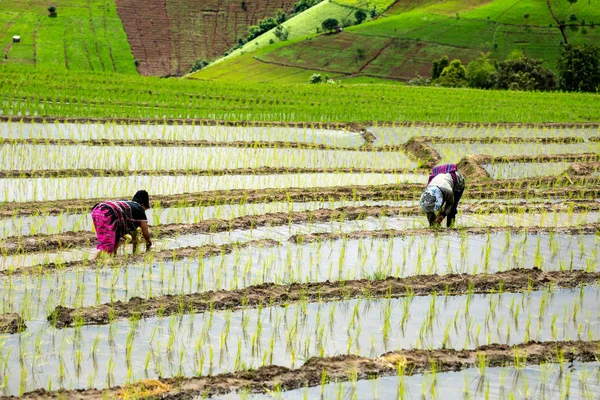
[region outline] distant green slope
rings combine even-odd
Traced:
[[[335,18],[341,21],[349,19],[354,21],[354,14],[356,9],[334,3],[327,0],[325,0],[320,3],[301,13],[291,18],[282,24],[289,32],[288,40],[315,35],[320,31],[322,21],[328,18]],[[247,53],[255,51],[263,48],[274,42],[280,42],[274,33],[273,29],[247,43],[241,48],[235,50],[225,57],[216,61],[220,62]]]
[[[58,16],[54,18],[49,17],[47,9],[52,2],[37,0],[26,1],[22,0],[1,0],[0,27],[0,42],[3,52],[0,62],[4,64],[30,64],[39,69],[113,72],[137,74],[130,47],[115,5],[114,0],[89,0],[85,2],[73,0],[56,2]],[[21,37],[21,43],[13,43],[11,38],[16,35]]]
[[[429,75],[432,61],[444,55],[468,62],[483,52],[490,52],[495,59],[503,60],[514,50],[520,50],[530,57],[542,59],[549,68],[554,69],[566,38],[569,43],[600,42],[600,27],[595,26],[600,20],[600,0],[581,1],[572,4],[565,0],[398,0],[381,16],[375,20],[345,29],[344,33],[311,37],[284,45],[267,46],[262,51],[246,55],[245,66],[261,70],[261,81],[268,80],[268,69],[277,68],[279,77],[284,75],[282,69],[291,68],[335,74],[341,79],[363,76],[401,80],[411,79],[417,75]],[[197,79],[219,79],[219,69],[231,69],[230,65],[225,61],[195,75]],[[245,76],[251,81],[253,76]]]

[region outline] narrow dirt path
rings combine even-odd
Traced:
[[[565,32],[565,27],[557,17],[551,5],[551,0],[546,0],[547,5],[553,18],[557,24],[558,28],[560,31],[565,45],[568,44],[568,39]]]

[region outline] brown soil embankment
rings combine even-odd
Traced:
[[[542,272],[538,267],[531,269],[517,269],[489,274],[477,274],[421,275],[404,278],[389,277],[383,280],[372,280],[364,279],[336,282],[293,283],[289,285],[281,285],[270,283],[228,291],[224,290],[180,295],[167,295],[146,299],[135,297],[126,302],[120,301],[76,309],[59,306],[48,316],[48,321],[60,328],[78,325],[98,325],[107,324],[115,319],[132,318],[136,319],[187,313],[197,313],[212,310],[264,307],[286,304],[301,301],[332,301],[362,297],[375,298],[401,297],[408,295],[430,295],[434,293],[443,293],[447,295],[458,295],[470,293],[517,292],[542,289],[550,286],[554,287],[571,288],[586,284],[597,284],[600,277],[600,272],[587,272],[579,270]]]
[[[357,146],[351,147],[332,146],[325,144],[302,142],[272,141],[219,141],[197,140],[176,140],[154,139],[89,139],[85,140],[65,139],[37,138],[29,138],[25,139],[0,139],[0,145],[46,145],[69,146],[79,145],[88,146],[112,146],[135,147],[196,147],[200,148],[213,147],[244,148],[260,149],[265,148],[281,148],[315,150],[353,151],[362,152],[370,152],[397,151],[402,150],[402,146],[366,147]]]
[[[522,163],[531,163],[560,162],[589,162],[600,161],[600,154],[590,153],[581,153],[579,154],[561,154],[539,155],[532,155],[499,156],[481,155],[476,155],[470,156],[473,160],[479,164],[511,163],[519,162]]]
[[[412,127],[453,128],[471,129],[504,128],[561,129],[587,129],[600,128],[600,122],[581,122],[577,123],[563,122],[541,123],[509,123],[495,122],[485,123],[459,122],[445,123],[421,121],[412,121],[400,124],[396,121],[350,122],[315,122],[299,121],[295,122],[287,121],[253,121],[249,120],[237,121],[194,118],[105,118],[40,116],[0,115],[0,122],[45,123],[91,123],[129,125],[135,124],[166,125],[189,125],[263,127],[293,127],[323,129],[348,130],[360,133],[368,126],[402,128]],[[207,95],[199,93],[184,93],[185,96],[201,98],[207,98]]]
[[[328,240],[373,238],[373,239],[411,236],[471,235],[485,235],[502,232],[521,233],[525,233],[533,235],[540,234],[547,234],[551,232],[555,234],[575,235],[588,234],[594,234],[600,231],[600,223],[566,227],[529,227],[525,228],[515,227],[496,227],[453,229],[425,229],[397,230],[393,229],[369,231],[358,231],[346,233],[340,233],[326,232],[318,233],[293,235],[288,240],[293,243],[313,243]]]
[[[420,160],[423,167],[427,168],[431,168],[436,165],[440,164],[441,157],[435,149],[429,145],[429,139],[426,137],[413,137],[404,144],[404,150],[407,154],[411,155],[416,159]]]
[[[584,143],[586,139],[579,137],[567,136],[545,137],[455,137],[425,136],[420,138],[433,144],[454,143],[471,143],[494,144],[515,144],[532,143],[545,144],[561,144]]]
[[[0,314],[0,334],[12,334],[20,332],[25,330],[26,326],[23,319],[19,315],[15,313],[11,313],[7,314]]]
[[[359,133],[364,129],[363,124],[338,122],[307,122],[251,121],[232,121],[208,119],[172,118],[99,118],[79,117],[75,118],[46,116],[42,117],[36,116],[20,116],[0,115],[0,122],[31,123],[97,124],[136,125],[160,126],[165,125],[171,126],[174,125],[187,125],[237,127],[275,127],[298,128],[337,130],[346,130]],[[206,98],[206,94],[192,93],[185,94],[185,96],[197,98]],[[209,96],[209,100],[213,98]]]
[[[240,242],[218,245],[205,245],[197,247],[183,247],[176,250],[164,250],[147,253],[128,254],[124,256],[116,256],[96,261],[80,260],[61,263],[47,263],[34,266],[11,269],[0,270],[0,276],[15,276],[22,275],[43,274],[53,270],[62,269],[116,267],[122,265],[128,265],[141,262],[159,262],[189,258],[206,258],[229,253],[235,250],[250,247],[269,247],[282,245],[274,240],[267,239],[244,242]]]
[[[312,168],[270,167],[251,168],[197,170],[192,169],[180,170],[138,170],[132,171],[128,170],[108,169],[76,169],[46,170],[26,170],[0,171],[0,178],[46,178],[87,177],[135,176],[211,176],[238,175],[262,175],[285,174],[345,173],[399,174],[427,174],[427,171],[415,169],[411,170],[393,169],[346,168]]]
[[[424,188],[424,184],[402,184],[299,188],[232,190],[222,190],[180,194],[151,196],[151,202],[164,208],[188,206],[209,206],[223,204],[232,204],[249,203],[255,204],[281,201],[296,202],[350,200],[417,200]],[[566,199],[579,198],[593,199],[597,197],[600,177],[572,177],[556,176],[548,177],[495,181],[468,181],[464,199],[527,198],[548,198],[549,196]],[[98,198],[94,199],[82,199],[47,201],[20,203],[16,202],[0,203],[0,218],[44,213],[54,215],[64,212],[73,213],[87,213],[92,206],[107,199]]]
[[[335,209],[321,209],[306,211],[272,213],[243,216],[231,219],[210,219],[192,224],[171,224],[159,225],[152,228],[154,238],[163,238],[186,234],[203,234],[252,229],[258,227],[316,223],[334,221],[362,220],[371,217],[380,217],[417,216],[423,214],[418,206],[405,207],[385,206],[360,206],[358,207],[343,207]],[[96,238],[95,234],[89,231],[67,232],[60,234],[24,236],[16,236],[0,240],[0,254],[10,255],[19,253],[45,251],[77,247],[90,246],[95,242]],[[463,214],[495,214],[558,212],[584,212],[600,210],[600,203],[595,201],[582,201],[565,203],[497,204],[487,203],[467,205],[459,210]]]
[[[389,352],[375,358],[370,358],[353,355],[341,355],[330,357],[315,357],[308,359],[304,365],[296,369],[273,365],[264,366],[257,369],[209,376],[182,378],[164,378],[159,380],[163,389],[155,397],[163,399],[193,399],[202,396],[209,397],[239,391],[247,391],[255,393],[267,393],[282,390],[291,390],[306,387],[317,386],[323,383],[347,381],[353,379],[372,379],[376,377],[396,375],[401,366],[406,376],[428,372],[434,364],[436,372],[457,371],[468,368],[477,368],[483,358],[487,367],[513,366],[517,361],[520,367],[545,363],[560,363],[577,361],[584,362],[595,362],[600,354],[600,341],[578,341],[527,342],[512,346],[498,344],[484,345],[471,350],[440,349],[434,350],[409,349]],[[47,391],[43,389],[25,393],[22,398],[31,399],[64,398],[85,400],[90,399],[133,397],[155,386],[155,380],[147,383],[142,382],[131,385],[101,390],[100,389]]]

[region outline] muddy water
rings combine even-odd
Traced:
[[[535,177],[560,175],[568,169],[571,163],[565,162],[539,163],[520,163],[508,163],[486,164],[483,167],[493,179],[518,179]]]
[[[241,204],[229,204],[213,206],[193,207],[152,208],[146,212],[151,226],[156,226],[164,224],[189,224],[208,219],[230,219],[243,216],[292,211],[292,212],[323,209],[333,209],[343,207],[374,206],[417,206],[417,200],[395,201],[373,201],[369,200],[361,201],[345,200],[341,201],[287,202],[276,202],[260,204],[251,203]],[[79,214],[64,213],[59,215],[50,215],[44,214],[32,216],[21,216],[8,219],[0,219],[0,238],[16,236],[39,234],[55,234],[67,232],[91,231],[93,225],[89,213]],[[559,199],[500,199],[490,200],[466,199],[461,200],[461,204],[479,204],[500,203],[504,204],[547,203],[559,203],[563,201]]]
[[[442,127],[415,126],[411,127],[370,127],[369,130],[375,134],[376,138],[374,145],[378,146],[389,145],[400,145],[404,143],[412,137],[418,136],[455,137],[523,137],[527,138],[544,137],[581,137],[587,139],[592,136],[598,136],[600,132],[598,128],[545,128],[541,129],[535,128],[523,128],[513,127],[509,128],[499,127]]]
[[[365,399],[405,399],[436,398],[453,400],[474,399],[558,399],[567,397],[571,399],[592,399],[600,392],[600,363],[596,362],[585,363],[574,362],[572,366],[554,364],[532,365],[519,368],[511,367],[492,367],[482,370],[475,368],[454,372],[406,376],[393,376],[374,379],[334,383],[270,394],[254,394],[238,393],[213,397],[213,399],[230,400],[239,399],[256,400],[279,399]]]
[[[414,201],[356,201],[347,200],[341,201],[287,202],[278,202],[259,204],[250,203],[242,204],[229,204],[214,206],[194,207],[153,208],[146,211],[150,226],[166,224],[186,224],[195,223],[209,219],[230,219],[250,215],[260,215],[268,213],[291,212],[324,209],[333,209],[343,207],[372,206],[413,206],[418,204]],[[70,214],[66,213],[55,216],[51,215],[27,216],[10,219],[0,219],[0,238],[4,237],[37,234],[50,234],[74,231],[91,231],[93,225],[89,213],[83,214]]]
[[[359,231],[363,230],[406,229],[424,228],[427,223],[425,216],[407,216],[403,217],[384,217],[376,218],[370,217],[364,220],[302,224],[292,224],[276,226],[266,226],[253,229],[242,229],[210,234],[191,234],[155,240],[153,250],[174,249],[192,246],[201,246],[207,244],[222,244],[264,239],[272,239],[278,241],[285,241],[292,235],[327,232],[334,232],[338,233]],[[482,215],[468,214],[460,215],[457,219],[457,227],[480,227],[497,226],[528,227],[535,226],[548,227],[571,226],[599,222],[600,213],[596,212],[574,214],[558,213],[536,214],[494,214]],[[17,268],[41,264],[47,262],[53,262],[82,259],[88,259],[93,252],[92,248],[78,250],[71,250],[42,253],[30,253],[22,255],[7,256],[0,259],[0,269]],[[128,246],[120,250],[129,253],[132,249]]]
[[[0,168],[5,170],[93,169],[142,170],[186,170],[190,169],[203,170],[213,170],[268,167],[285,168],[343,168],[372,169],[398,169],[409,170],[417,168],[417,164],[400,151],[386,152],[364,152],[337,150],[322,150],[279,148],[239,148],[207,147],[203,148],[181,147],[105,146],[94,146],[72,145],[67,146],[47,145],[15,145],[7,144],[0,146]]]
[[[109,326],[93,326],[56,330],[40,320],[27,321],[28,332],[3,337],[0,355],[6,363],[7,394],[18,394],[21,381],[26,391],[49,386],[78,388],[91,386],[102,387],[123,383],[128,379],[127,366],[131,367],[131,380],[149,377],[216,373],[271,364],[298,366],[310,357],[350,353],[373,357],[393,349],[410,348],[473,348],[486,343],[518,343],[528,340],[563,340],[580,337],[589,340],[600,339],[598,312],[600,292],[595,286],[578,290],[558,290],[553,293],[539,292],[516,294],[405,298],[394,300],[354,300],[320,304],[314,303],[240,311],[153,318],[134,323],[119,321]]]
[[[518,268],[531,268],[535,266],[545,271],[576,270],[596,271],[600,260],[597,250],[599,239],[594,235],[531,235],[502,233],[492,235],[421,237],[325,241],[321,243],[296,244],[285,241],[281,247],[246,248],[206,259],[188,258],[176,261],[136,263],[125,267],[107,268],[99,270],[56,271],[45,276],[5,278],[0,281],[0,289],[5,313],[16,312],[35,318],[44,316],[47,310],[37,308],[37,304],[45,304],[49,307],[62,306],[90,306],[117,300],[126,301],[133,297],[152,297],[169,294],[175,295],[223,289],[228,290],[266,283],[318,282],[385,277],[405,277],[424,274],[477,273],[491,273]],[[25,301],[25,297],[35,300],[31,302]]]
[[[503,156],[527,155],[530,156],[540,155],[563,154],[598,153],[600,150],[600,143],[585,142],[587,143],[565,144],[526,144],[522,145],[508,144],[488,144],[474,143],[452,144],[432,144],[431,146],[440,154],[441,158],[440,163],[458,163],[465,155],[480,155]]]
[[[46,178],[22,179],[0,179],[0,202],[17,202],[96,198],[128,198],[139,189],[148,188],[155,195],[164,195],[215,190],[278,188],[299,187],[320,187],[393,184],[398,183],[417,183],[426,182],[426,175],[408,174],[342,173],[313,173],[315,174],[251,175],[210,176],[145,176]]]
[[[360,147],[364,142],[360,134],[352,132],[306,128],[280,127],[238,127],[216,126],[134,125],[101,124],[51,123],[46,124],[34,123],[13,123],[1,122],[0,127],[0,137],[11,139],[42,138],[83,140],[92,139],[121,139],[138,140],[151,139],[174,140],[201,140],[231,142],[236,141],[279,141],[321,144],[346,147]]]

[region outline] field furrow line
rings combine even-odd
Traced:
[[[575,288],[584,285],[596,285],[600,277],[600,272],[589,272],[581,270],[555,271],[544,272],[536,267],[529,269],[520,268],[488,274],[417,275],[405,278],[390,277],[380,280],[371,280],[365,279],[330,282],[293,283],[288,285],[268,283],[228,291],[224,290],[178,295],[167,295],[146,299],[135,297],[126,302],[119,301],[94,306],[75,308],[57,306],[47,319],[50,323],[59,328],[87,325],[101,325],[108,324],[117,319],[131,319],[135,320],[179,314],[198,313],[214,310],[231,310],[289,304],[296,302],[323,302],[345,300],[355,298],[395,298],[409,296],[480,294],[532,291],[547,288]]]

